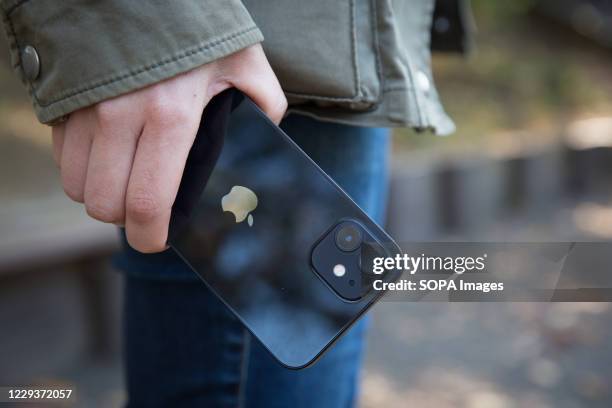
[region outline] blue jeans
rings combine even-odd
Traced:
[[[248,333],[225,307],[171,251],[153,255],[145,255],[135,252],[126,246],[115,262],[125,273],[124,339],[128,407],[319,407],[352,407],[356,401],[366,321],[362,319],[331,348],[314,366],[298,371],[283,368]],[[383,220],[387,188],[387,163],[390,139],[388,130],[356,127],[320,122],[305,117],[292,115],[283,122],[283,128],[370,216],[379,221]]]

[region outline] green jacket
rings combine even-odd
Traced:
[[[289,101],[291,110],[326,120],[369,126],[408,126],[421,129],[430,129],[443,134],[452,132],[454,125],[443,111],[431,76],[429,44],[434,0],[172,0],[0,0],[0,10],[9,41],[13,66],[28,89],[39,120],[45,123],[52,123],[75,110],[168,78],[262,41],[267,55]]]

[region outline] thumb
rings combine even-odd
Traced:
[[[271,67],[265,55],[261,45],[257,44],[228,57],[225,62],[229,63],[229,75],[228,79],[231,85],[242,91],[252,99],[267,115],[274,123],[279,124],[285,114],[287,107],[287,101],[278,80]]]

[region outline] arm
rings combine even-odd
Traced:
[[[259,44],[260,35],[253,25],[254,36],[242,24],[251,18],[236,0],[191,2],[123,1],[91,1],[41,2],[13,0],[2,3],[6,26],[11,42],[14,65],[30,91],[39,119],[49,123],[69,113],[67,120],[53,127],[54,156],[61,169],[62,182],[67,195],[74,200],[84,203],[89,215],[99,220],[125,226],[129,243],[141,252],[157,252],[165,248],[170,214],[187,156],[199,124],[202,111],[212,96],[233,85],[250,96],[276,122],[280,121],[286,108],[286,100]],[[33,79],[24,68],[22,54],[24,42],[32,46],[40,53],[40,74]],[[25,10],[24,6],[61,8],[68,16],[57,15],[53,10]],[[90,29],[83,27],[79,16],[89,21]],[[38,21],[43,11],[49,11],[43,21]],[[227,32],[248,32],[233,37]],[[111,6],[121,14],[108,13]]]

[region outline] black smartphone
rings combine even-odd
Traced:
[[[173,210],[168,243],[178,254],[280,363],[288,368],[302,368],[311,364],[343,334],[383,293],[373,290],[372,283],[374,279],[395,280],[396,275],[373,275],[370,263],[375,256],[394,256],[401,251],[390,237],[354,203],[348,195],[245,95],[232,88],[214,98],[204,112],[201,125],[190,153]]]

